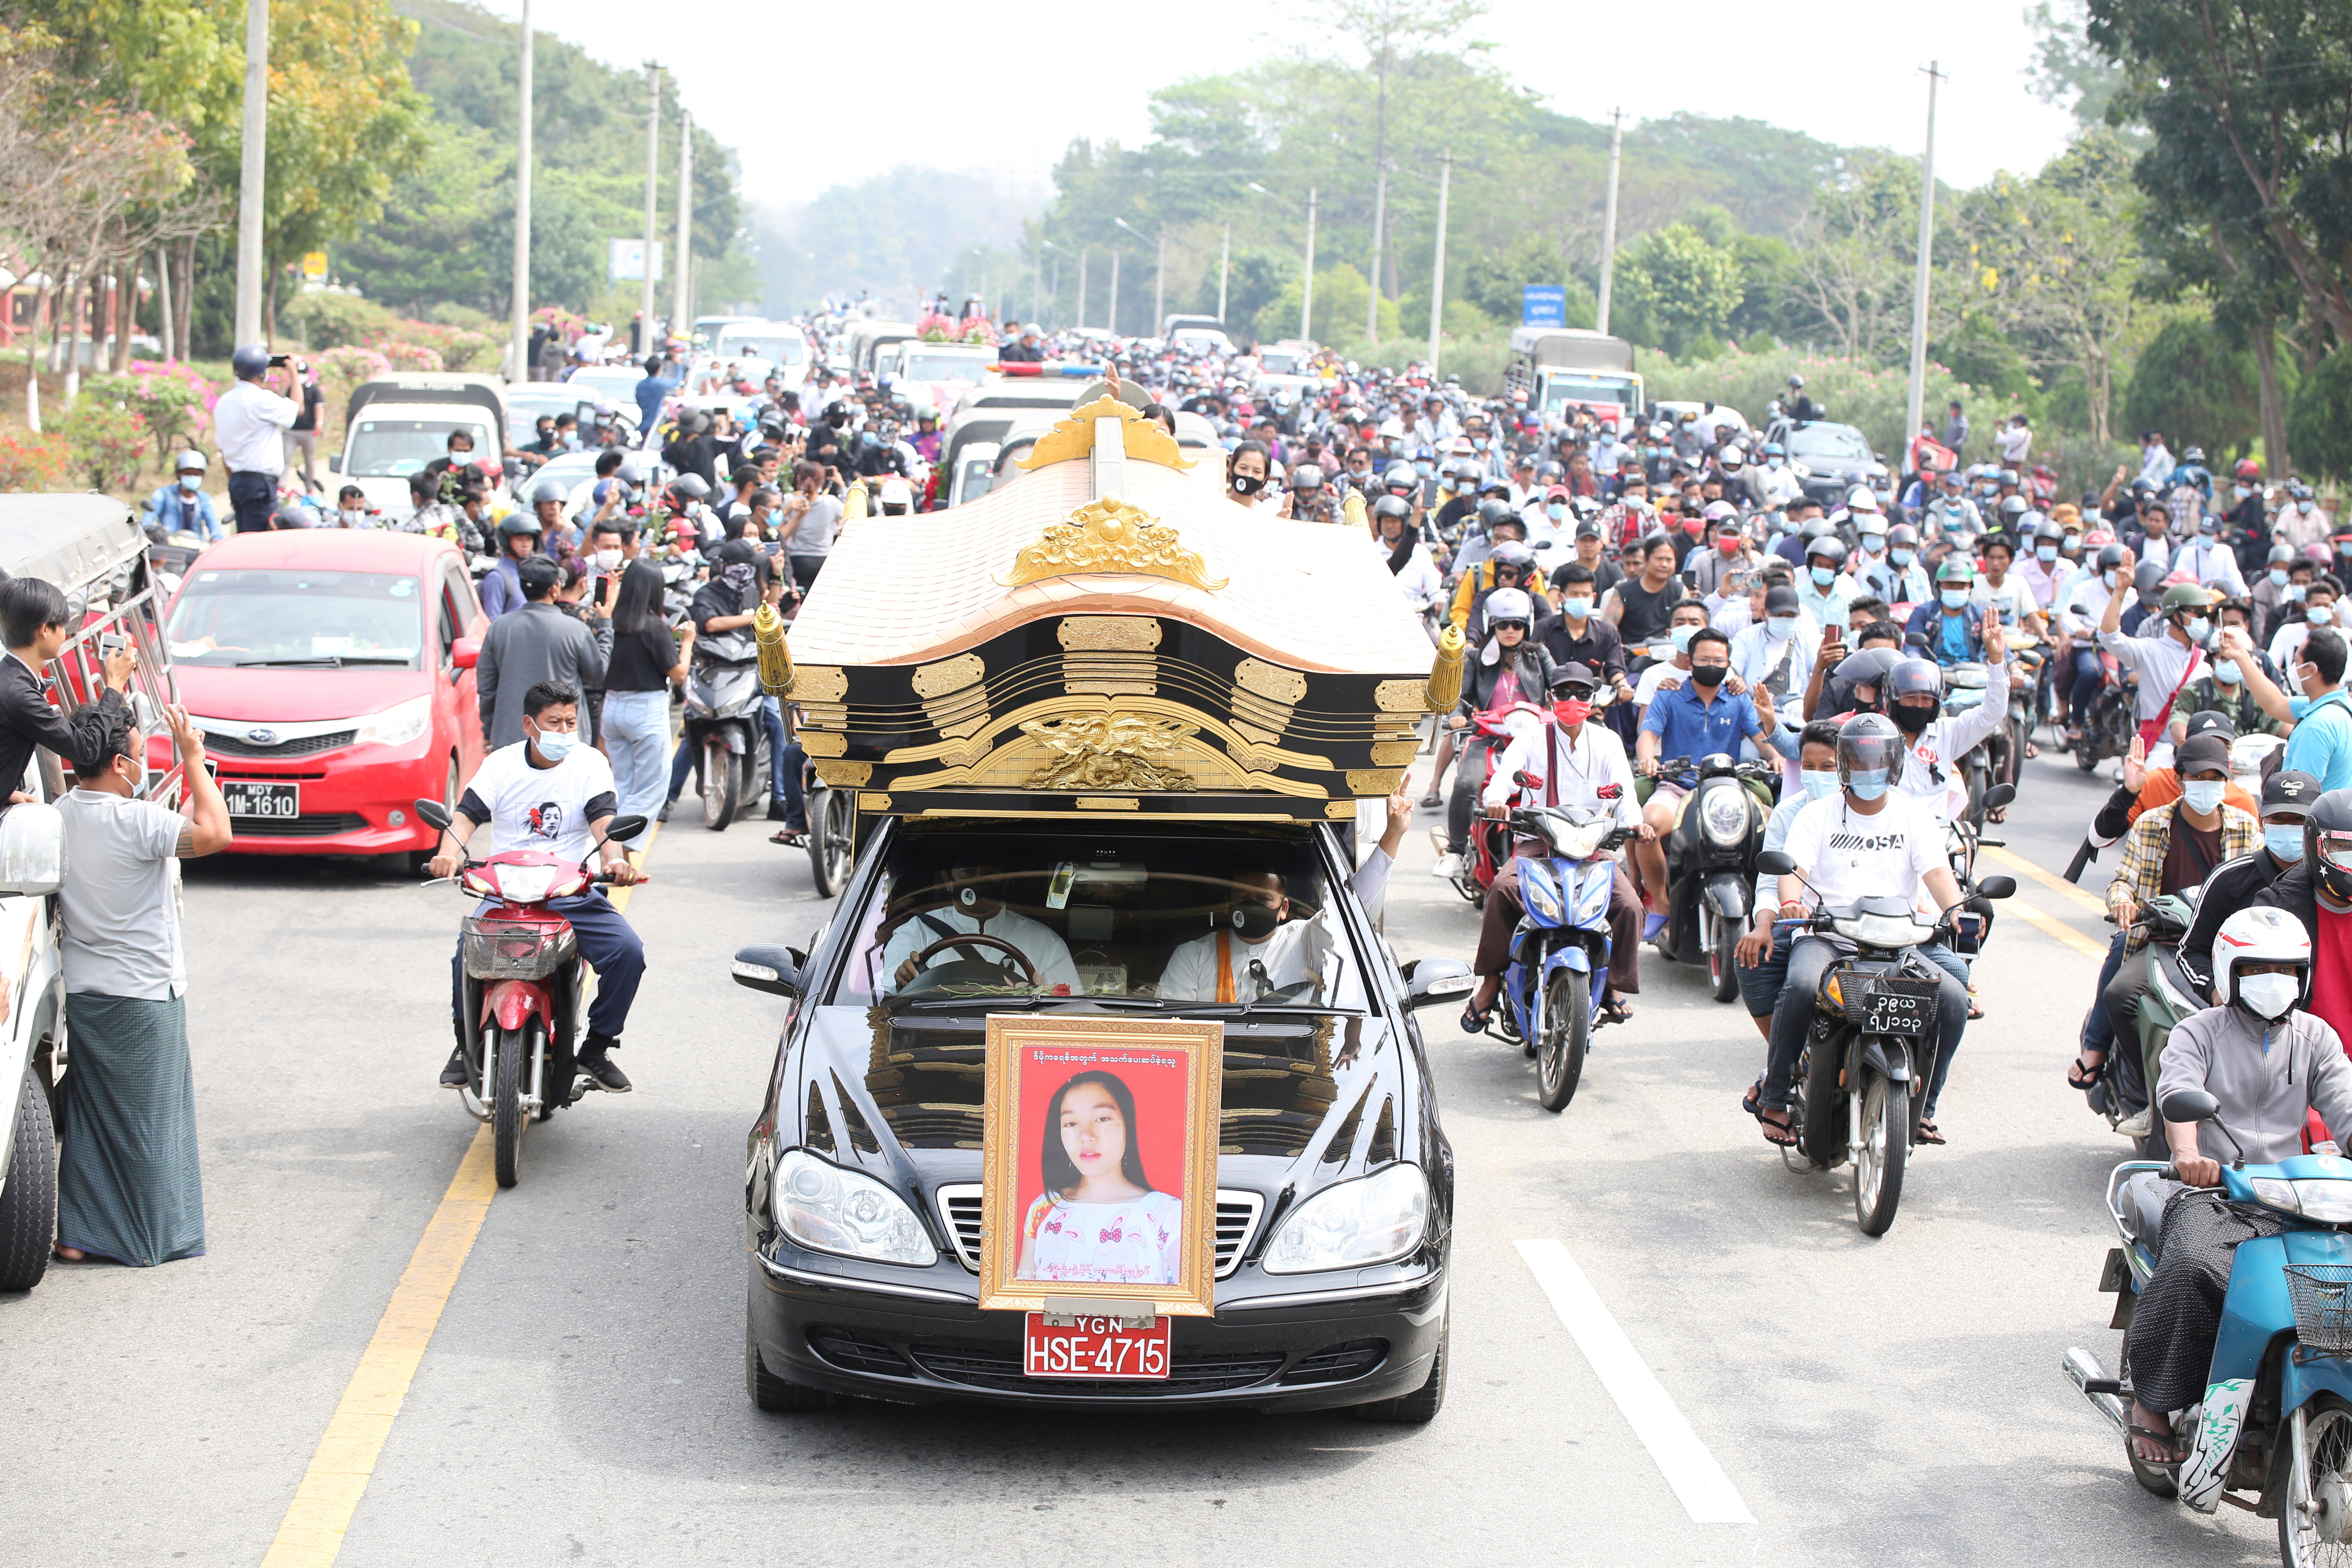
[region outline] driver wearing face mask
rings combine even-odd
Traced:
[[[1999,731],[2007,722],[2009,675],[2003,629],[1990,620],[1981,628],[1987,681],[1983,701],[1948,717],[1943,713],[1943,668],[1928,658],[1901,658],[1890,670],[1885,686],[1885,711],[1900,734],[1903,758],[1896,786],[1944,824],[1968,808],[1967,787],[1958,763],[1969,751]]]
[[[942,946],[924,958],[925,952],[959,935],[977,934],[1010,943],[1035,971],[1037,985],[1049,994],[1080,994],[1085,989],[1064,937],[1043,923],[1007,906],[1004,900],[1019,880],[986,862],[950,867],[941,881],[944,906],[915,912],[897,927],[885,946],[882,965],[894,988],[903,988],[924,969],[974,960],[992,965],[1011,967],[1014,983],[1026,983],[1028,976],[1003,949],[992,943],[974,943],[968,947]]]

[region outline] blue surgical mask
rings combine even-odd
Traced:
[[[2289,574],[2285,570],[2273,569],[2268,574],[2270,581],[2274,588],[2285,588],[2289,582]]]
[[[1810,569],[1811,578],[1820,587],[1828,588],[1835,582],[1837,573],[1833,568],[1823,566],[1814,566]]]
[[[1414,464],[1416,471],[1421,477],[1428,477],[1433,473],[1433,463],[1418,461]]]
[[[2284,603],[2300,603],[2306,597],[2307,584],[2294,584],[2283,589],[2282,598]]]
[[[2192,643],[2200,644],[2206,640],[2210,631],[2210,618],[2201,616],[2190,618],[2184,628]]]
[[[1809,798],[1818,800],[1835,794],[1839,786],[1838,776],[1834,771],[1804,770],[1801,773],[1802,784]]]
[[[2189,810],[2200,815],[2210,814],[2221,805],[2227,787],[2227,781],[2185,781],[2182,784],[2182,802]]]
[[[1567,618],[1581,623],[1590,616],[1591,602],[1589,598],[1578,597],[1568,597],[1561,601],[1561,612]]]
[[[1907,566],[1914,558],[1914,553],[1911,550],[1899,548],[1890,552],[1890,561],[1897,567]]]
[[[1544,510],[1550,520],[1557,521],[1564,519],[1568,509],[1563,503],[1548,503]]]
[[[2058,548],[2051,543],[2036,546],[2035,553],[2038,560],[2045,564],[2054,563],[2058,557]]]
[[[1967,604],[1970,595],[1966,589],[1947,589],[1939,590],[1939,598],[1944,607],[1950,610],[1961,610]]]
[[[2263,836],[2266,848],[2278,859],[2290,863],[2299,862],[2303,858],[2305,843],[2303,827],[2299,825],[2290,826],[2264,826]]]
[[[2314,605],[2306,607],[2305,617],[2308,623],[2316,626],[2326,626],[2332,624],[2336,617],[2335,606],[2331,605]]]
[[[2238,661],[2231,659],[2215,660],[2214,668],[2215,679],[2221,685],[2235,687],[2242,681],[2242,673]]]
[[[1700,626],[1673,626],[1668,634],[1676,653],[1686,653],[1693,638]]]
[[[572,753],[580,742],[575,733],[540,730],[533,734],[532,741],[541,754],[551,763],[560,763]]]
[[[1796,634],[1801,618],[1795,616],[1769,616],[1767,623],[1769,635],[1779,638],[1785,639]]]
[[[183,490],[194,493],[200,489],[202,481],[201,474],[183,474],[178,477],[178,484]]]
[[[2117,585],[2118,572],[2112,570],[2102,573],[2102,580],[2105,587],[2111,590]]]
[[[1890,771],[1886,769],[1855,770],[1848,773],[1845,780],[1845,786],[1861,801],[1874,801],[1885,794],[1889,784]]]

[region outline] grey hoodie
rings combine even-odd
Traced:
[[[2176,1026],[2163,1052],[2156,1099],[2158,1105],[2180,1089],[2203,1089],[2218,1100],[2221,1119],[2236,1137],[2248,1164],[2273,1163],[2299,1153],[2306,1110],[2315,1110],[2337,1141],[2352,1140],[2352,1063],[2331,1026],[2299,1009],[2269,1025],[2234,1004],[2194,1013]],[[2205,1156],[2225,1163],[2236,1157],[2230,1142],[2210,1121],[2199,1128],[2199,1147]]]

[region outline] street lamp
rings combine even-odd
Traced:
[[[1302,297],[1300,336],[1302,342],[1311,341],[1310,322],[1313,300],[1318,190],[1312,186],[1305,205],[1307,213],[1307,231]],[[1249,190],[1279,201],[1290,199],[1278,196],[1256,182],[1248,182]]]
[[[1156,237],[1155,290],[1155,306],[1152,319],[1153,335],[1157,335],[1164,320],[1164,279],[1166,228],[1163,224]],[[1123,218],[1114,216],[1115,225],[1141,238],[1148,237]]]

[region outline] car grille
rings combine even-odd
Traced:
[[[1115,1397],[1147,1399],[1217,1392],[1265,1382],[1279,1371],[1286,1357],[1279,1352],[1247,1354],[1216,1354],[1171,1357],[1169,1377],[1165,1380],[1033,1378],[1024,1375],[1020,1348],[919,1341],[908,1347],[908,1353],[924,1372],[943,1381],[1043,1397]]]
[[[277,745],[257,745],[234,735],[208,732],[205,740],[205,751],[213,755],[271,759],[295,758],[332,750],[351,744],[355,741],[357,731],[355,728],[289,740]]]
[[[1302,1358],[1281,1380],[1286,1384],[1343,1382],[1369,1373],[1385,1358],[1389,1343],[1381,1339],[1352,1341]]]
[[[1241,1190],[1218,1189],[1216,1195],[1215,1277],[1226,1278],[1238,1267],[1262,1215],[1265,1199],[1258,1194]],[[978,1273],[982,1219],[982,1187],[977,1184],[954,1184],[940,1186],[935,1198],[957,1256],[968,1270]]]
[[[290,818],[232,817],[232,836],[241,837],[325,837],[361,830],[368,826],[366,817],[355,813],[302,814]]]

